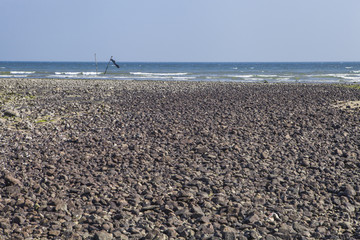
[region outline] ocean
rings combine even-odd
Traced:
[[[297,82],[302,83],[360,83],[360,62],[290,62],[282,63],[278,62],[270,63],[251,62],[247,63],[219,62],[193,62],[180,63],[176,62],[117,62],[120,68],[116,68],[111,62],[106,75],[104,72],[108,63],[106,62],[99,62],[97,68],[95,62],[0,62],[0,78],[44,78],[67,79],[99,79],[122,80],[187,81],[214,81],[237,82],[263,82],[276,83],[280,82],[293,83]]]

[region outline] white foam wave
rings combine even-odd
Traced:
[[[83,75],[98,75],[102,74],[102,72],[82,72]]]
[[[55,75],[98,75],[102,74],[102,72],[55,72]]]
[[[229,75],[226,77],[237,78],[250,78],[254,76],[255,75]]]
[[[280,77],[279,75],[257,75],[257,77],[269,78]]]
[[[34,71],[12,71],[9,73],[14,74],[32,74],[36,72]]]
[[[115,76],[111,78],[118,79],[126,79],[124,80],[129,79],[129,80],[132,79],[133,81],[134,77],[128,76]]]
[[[25,78],[29,76],[27,75],[22,75],[18,74],[16,75],[0,75],[0,78]]]
[[[112,78],[118,79],[131,80],[166,80],[170,80],[183,81],[196,79],[196,77],[192,77],[174,76],[132,76],[134,77],[128,76],[116,76]]]
[[[81,74],[81,72],[55,72],[55,75],[77,75]]]
[[[160,79],[169,79],[169,77],[163,76],[136,76],[135,79],[150,79],[148,80],[155,79],[153,80]]]
[[[355,80],[360,79],[360,76],[344,76],[343,79]]]
[[[347,69],[352,69],[354,67],[344,67]]]
[[[186,75],[189,73],[178,72],[180,73],[157,73],[141,72],[130,72],[130,74],[134,75],[138,75],[153,76],[177,76]]]
[[[178,80],[187,80],[196,79],[196,77],[174,77],[171,79]]]
[[[310,75],[310,77],[326,78],[326,81],[337,82],[341,81],[350,82],[358,82],[360,79],[360,74],[327,74],[323,75]],[[330,79],[333,78],[333,80]]]
[[[55,75],[49,75],[46,77],[51,78],[70,78],[73,76],[69,75],[66,75],[62,74],[64,75],[57,74]],[[72,75],[75,76],[77,75]]]
[[[353,71],[351,72],[353,73],[360,73],[360,70],[355,70]]]
[[[73,74],[58,74],[54,75],[49,75],[45,77],[52,78],[62,78],[79,79],[90,79],[97,78],[95,79],[102,78],[109,78],[109,76],[90,75],[86,75],[78,74],[79,75]]]
[[[319,76],[328,77],[343,78],[349,75],[347,74],[326,74],[322,75],[317,75]],[[316,76],[315,74],[314,76]]]

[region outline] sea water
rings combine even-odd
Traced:
[[[178,80],[183,81],[215,81],[238,82],[267,82],[271,83],[284,82],[293,83],[297,82],[302,83],[360,83],[360,62],[313,62],[259,63],[207,62],[183,63],[173,62],[118,62],[119,68],[110,63],[106,74],[104,74],[108,62],[101,62],[96,66],[95,62],[0,62],[0,78],[44,78],[67,79],[99,79],[122,80],[151,80],[174,81]]]

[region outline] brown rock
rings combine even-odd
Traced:
[[[111,240],[113,239],[113,235],[105,231],[99,231],[101,232],[96,232],[94,236],[94,239],[97,240]]]
[[[8,173],[6,174],[5,174],[4,178],[7,184],[9,185],[13,184],[14,185],[22,186],[22,185],[21,181],[12,176],[12,175]]]
[[[61,232],[58,230],[50,230],[48,234],[50,236],[55,236],[55,237],[60,235]]]

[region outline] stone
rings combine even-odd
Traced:
[[[244,222],[248,224],[252,224],[260,220],[259,216],[254,212],[252,212],[245,218]]]
[[[165,230],[166,235],[171,238],[176,238],[178,235],[177,231],[173,228],[167,228],[169,229]]]
[[[24,205],[28,207],[31,208],[34,206],[34,202],[32,200],[28,199],[26,199],[24,204],[26,204]]]
[[[9,173],[8,173],[4,175],[5,182],[9,185],[13,185],[11,184],[15,185],[22,186],[22,185],[21,181],[14,177]]]
[[[302,232],[308,231],[308,228],[304,226],[297,222],[293,223],[293,229],[299,233],[304,233]]]
[[[339,225],[344,229],[351,230],[352,228],[352,224],[349,222],[341,222]]]
[[[8,110],[3,110],[3,116],[6,117],[19,117],[20,115],[18,111],[16,110],[12,110],[6,109]]]
[[[186,218],[190,217],[191,215],[190,211],[186,208],[182,208],[184,209],[179,209],[179,210],[175,212],[175,215]]]
[[[4,189],[7,195],[11,197],[20,196],[21,194],[21,187],[18,185],[10,185],[4,188]],[[21,205],[23,205],[22,203]]]
[[[227,202],[227,200],[224,196],[220,195],[217,196],[216,195],[213,199],[212,197],[212,201],[220,205],[225,206],[226,206]]]
[[[336,148],[334,152],[334,154],[341,156],[343,155],[343,151],[337,148]]]
[[[205,224],[201,224],[199,228],[199,231],[203,234],[212,234],[214,233],[214,229],[212,224],[210,223],[203,223]]]
[[[150,240],[154,239],[158,239],[159,234],[160,234],[158,230],[151,230],[144,238],[145,240],[148,239]]]
[[[154,240],[168,240],[169,239],[167,235],[162,233],[159,233]]]
[[[316,228],[316,232],[321,233],[319,234],[324,234],[328,231],[327,230],[324,226],[320,226]]]
[[[341,99],[359,99],[360,91],[331,85],[283,84],[252,84],[204,82],[106,81],[14,79],[0,79],[0,108],[16,107],[23,118],[4,118],[0,134],[0,236],[16,239],[97,239],[101,238],[126,239],[268,239],[345,239],[358,238],[360,191],[358,113],[331,107],[332,102]],[[22,121],[30,121],[33,125],[30,131],[23,129]],[[37,97],[31,100],[23,97],[24,92],[33,92]],[[11,85],[15,95],[6,96]],[[40,119],[47,119],[46,123],[36,123]],[[341,152],[333,153],[337,147]]]
[[[223,239],[226,240],[236,240],[236,236],[234,232],[223,232]]]
[[[310,165],[310,160],[306,158],[303,158],[301,161],[301,165],[305,167],[309,167]]]
[[[192,217],[196,218],[200,218],[205,215],[203,211],[200,206],[196,205],[192,205],[191,207],[192,213],[193,211]]]
[[[224,240],[235,240],[236,238],[236,229],[232,228],[228,226],[225,226],[222,231],[222,235]]]
[[[284,234],[288,234],[295,233],[295,231],[292,226],[289,225],[285,223],[282,223],[279,228],[279,232]]]
[[[346,211],[350,213],[354,213],[355,211],[355,206],[348,202],[345,202],[343,206],[342,206]]]
[[[264,152],[260,152],[262,153],[260,154],[262,159],[268,159],[269,157],[269,152],[267,151],[262,151]]]
[[[113,237],[115,237],[115,239],[124,240],[128,240],[128,237],[120,232],[121,231],[116,231],[113,233]]]
[[[142,207],[141,211],[146,211],[158,209],[160,207],[157,205],[150,205]]]
[[[259,233],[255,230],[251,230],[244,233],[244,234],[248,239],[252,239],[256,240],[260,239],[260,237]]]
[[[101,232],[96,232],[94,236],[94,240],[111,240],[113,239],[113,235],[105,231],[99,231]]]
[[[209,223],[210,221],[209,217],[205,216],[203,216],[199,218],[198,221],[204,223]]]
[[[55,237],[60,235],[61,232],[58,230],[50,230],[48,234],[48,235],[52,236],[56,236]]]
[[[356,196],[356,192],[352,186],[348,184],[344,186],[343,194],[348,197],[352,197]]]
[[[208,151],[206,147],[204,146],[199,145],[199,146],[196,147],[195,150],[197,153],[203,154],[207,152]]]
[[[102,226],[102,229],[106,231],[109,231],[111,228],[110,224],[106,223],[105,222]]]
[[[277,240],[278,238],[272,235],[266,235],[265,240]]]
[[[55,203],[55,210],[58,211],[62,211],[66,212],[67,210],[67,205],[64,201],[58,200],[56,200]]]
[[[11,227],[10,223],[8,222],[4,219],[0,219],[0,227],[3,229],[10,229]]]
[[[25,220],[22,216],[15,216],[13,219],[13,223],[19,224],[20,225],[24,224]]]

